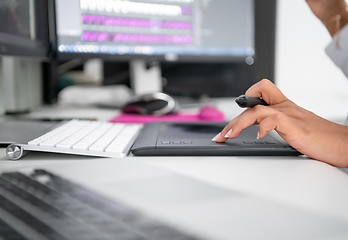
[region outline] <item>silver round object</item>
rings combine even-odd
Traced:
[[[8,146],[6,150],[6,153],[9,159],[13,160],[17,160],[22,157],[23,151],[22,147],[19,146],[14,144],[13,144],[12,144]]]

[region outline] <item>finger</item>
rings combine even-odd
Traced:
[[[258,138],[262,138],[266,136],[269,131],[276,130],[278,125],[280,121],[280,117],[276,114],[274,114],[262,119],[264,120],[259,123],[259,130],[257,136]]]
[[[269,104],[271,105],[280,103],[286,101],[287,99],[283,93],[270,81],[266,79],[263,79],[249,88],[246,92],[245,95],[252,97],[260,97]]]
[[[276,112],[276,113],[269,116],[263,119],[259,124],[259,126],[258,137],[261,138],[265,137],[269,131],[275,130],[280,135],[284,138],[289,138],[290,135],[295,135],[293,136],[299,135],[298,130],[298,126],[292,122],[290,118],[288,116],[281,112]],[[287,140],[289,139],[284,139]]]
[[[250,111],[250,109],[247,109],[244,111],[238,116],[232,120],[226,125],[222,131],[217,134],[212,140],[212,141],[221,142],[225,142],[228,138],[232,131],[231,126],[232,126],[234,121],[235,121],[242,116],[246,114],[246,112]]]
[[[248,115],[248,111],[249,112],[253,109],[247,109],[244,111],[238,116],[229,122],[220,133],[219,133],[211,140],[218,142],[225,142],[229,137],[227,136],[231,135],[232,131],[232,126],[237,122],[239,118],[241,118],[246,115]],[[246,118],[248,118],[247,116]]]
[[[273,114],[277,111],[272,108],[267,106],[258,105],[251,109],[246,110],[241,114],[237,117],[235,118],[221,131],[220,135],[216,136],[215,140],[217,141],[215,142],[224,142],[229,138],[235,138],[239,135],[242,130],[256,123],[262,122],[261,121],[265,118]]]

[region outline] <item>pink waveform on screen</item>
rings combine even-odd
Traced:
[[[174,21],[148,20],[150,19],[140,19],[124,18],[110,17],[91,15],[82,15],[82,21],[86,24],[99,25],[114,26],[137,27],[149,28],[153,27],[173,29],[192,29],[192,23],[188,22]]]
[[[110,39],[110,35],[107,33],[88,32],[84,32],[81,37],[81,40],[84,41],[96,41],[100,42],[109,41]]]
[[[192,8],[185,7],[181,7],[181,11],[183,15],[191,15],[192,13]]]
[[[113,40],[116,42],[127,42],[156,43],[171,43],[188,44],[193,42],[192,36],[169,35],[155,35],[135,34],[130,34],[120,33],[114,35]]]
[[[114,34],[110,33],[94,32],[84,32],[81,37],[81,41],[100,41],[98,42],[110,41],[126,43],[165,43],[184,44],[188,44],[193,43],[193,37],[189,35],[154,35],[138,34],[118,33]]]

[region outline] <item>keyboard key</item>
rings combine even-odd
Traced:
[[[27,144],[31,145],[38,145],[42,142],[64,130],[75,124],[79,121],[77,120],[72,120],[62,125],[47,133],[35,139],[34,139]]]
[[[64,140],[56,145],[56,147],[69,148],[70,148],[74,145],[80,141],[89,134],[97,128],[101,123],[97,122],[90,122],[87,124],[82,128],[81,128],[79,132],[68,137]]]

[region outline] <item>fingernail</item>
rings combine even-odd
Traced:
[[[232,133],[232,129],[230,129],[225,136],[225,138],[229,138],[230,134]]]
[[[257,139],[261,138],[259,136],[259,131],[257,134]]]
[[[221,134],[221,132],[217,134],[212,140],[212,141],[216,141],[217,137],[218,139]]]

